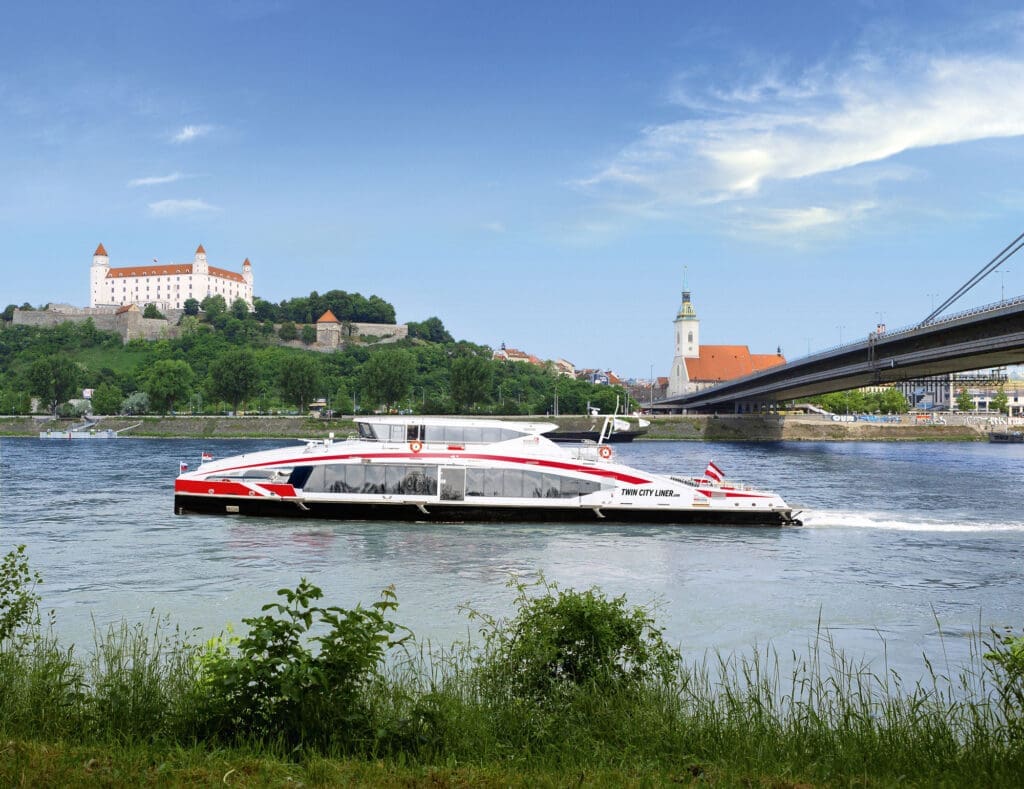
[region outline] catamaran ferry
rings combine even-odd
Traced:
[[[506,420],[408,416],[357,417],[358,435],[342,440],[309,440],[304,444],[204,462],[191,472],[184,463],[175,483],[176,513],[207,513],[367,520],[461,522],[500,521],[543,522],[620,522],[662,524],[800,525],[797,515],[778,494],[726,482],[716,465],[710,462],[703,477],[664,476],[617,464],[612,447],[605,443],[558,444],[546,437],[557,425]]]

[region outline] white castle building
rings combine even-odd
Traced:
[[[185,301],[191,298],[201,302],[209,296],[221,295],[229,307],[237,299],[245,300],[251,312],[254,308],[252,265],[247,258],[243,263],[241,273],[209,265],[204,247],[199,244],[192,263],[150,264],[112,268],[106,250],[101,242],[94,253],[90,277],[90,307],[136,305],[140,307],[153,303],[159,310],[182,309]]]

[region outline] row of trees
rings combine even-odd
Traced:
[[[259,330],[252,341],[245,333],[231,331],[231,315],[221,324],[200,322],[196,316],[185,316],[181,338],[151,342],[136,340],[123,346],[117,334],[97,331],[90,321],[49,328],[10,326],[0,331],[0,412],[27,413],[31,394],[52,412],[86,388],[93,388],[92,411],[98,414],[184,411],[289,411],[303,413],[314,399],[325,398],[333,410],[346,413],[384,409],[436,413],[459,412],[514,414],[537,414],[551,411],[556,398],[563,413],[583,413],[589,404],[610,412],[624,391],[557,376],[551,368],[492,360],[490,348],[453,340],[436,317],[419,324],[423,332],[449,339],[443,343],[414,338],[380,347],[360,346],[324,354],[259,342]]]

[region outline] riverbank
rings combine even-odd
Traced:
[[[981,416],[948,415],[941,421],[924,420],[904,415],[894,422],[852,421],[834,421],[831,417],[815,415],[782,416],[770,415],[660,415],[647,418],[651,421],[649,432],[641,440],[774,441],[983,441],[992,426]],[[304,417],[272,416],[200,416],[176,415],[160,417],[105,417],[99,422],[98,429],[119,431],[119,437],[174,438],[282,438],[307,439],[322,438],[332,432],[341,439],[357,431],[352,419],[323,420]],[[48,420],[37,417],[0,417],[0,437],[37,437],[42,430],[67,431],[77,420]],[[545,417],[511,417],[556,423],[564,430],[598,429],[601,421],[581,416]]]

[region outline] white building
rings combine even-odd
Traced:
[[[201,302],[209,296],[221,295],[229,307],[236,299],[242,299],[253,310],[253,282],[252,265],[247,258],[243,263],[241,273],[209,265],[203,245],[198,246],[192,263],[150,264],[112,268],[106,251],[101,242],[94,253],[90,279],[90,307],[154,304],[159,310],[182,309],[186,300],[191,298]]]

